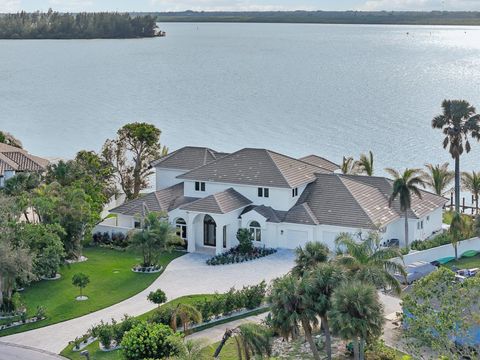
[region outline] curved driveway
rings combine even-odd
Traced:
[[[251,262],[221,266],[208,266],[204,263],[210,256],[201,254],[187,254],[172,261],[150,287],[130,298],[112,306],[84,316],[42,328],[0,338],[1,341],[22,345],[57,353],[64,349],[70,341],[83,334],[93,325],[102,321],[109,321],[113,318],[119,320],[125,314],[136,316],[151,310],[157,306],[147,300],[148,293],[159,288],[166,293],[168,300],[191,294],[210,294],[216,292],[226,292],[232,287],[240,288],[245,285],[254,285],[264,280],[269,281],[290,271],[294,263],[294,252],[286,250],[280,250],[275,254]]]
[[[23,346],[1,342],[0,343],[0,359],[3,360],[66,360],[66,358],[60,356],[52,353]]]

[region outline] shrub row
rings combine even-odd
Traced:
[[[254,247],[250,252],[246,253],[242,253],[239,247],[239,245],[221,254],[215,256],[207,260],[207,265],[221,265],[237,263],[241,263],[249,261],[270,255],[276,252],[277,250],[271,248],[261,247]]]
[[[97,337],[106,349],[110,348],[112,341],[115,341],[117,345],[121,342],[125,333],[133,328],[139,324],[140,320],[129,316],[125,314],[121,322],[116,322],[113,318],[111,323],[106,323],[102,321],[99,325],[95,326],[89,330],[89,332],[82,337],[76,339],[74,343],[77,348],[81,343],[86,341],[90,337]]]
[[[438,235],[431,239],[422,241],[418,240],[413,241],[411,244],[411,249],[414,250],[420,251],[448,244],[450,244],[452,239],[451,238],[450,234],[446,233],[443,233]]]
[[[110,234],[110,233],[106,232],[102,233],[101,232],[97,232],[92,235],[93,245],[104,245],[117,247],[122,248],[126,248],[128,245],[128,236],[120,232]]]

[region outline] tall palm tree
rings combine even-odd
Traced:
[[[331,339],[329,322],[327,314],[331,309],[331,298],[334,291],[346,278],[344,269],[332,263],[327,263],[323,264],[319,264],[308,276],[308,283],[307,294],[308,298],[311,302],[310,306],[314,308],[316,313],[320,316],[322,328],[324,329],[325,335],[325,346],[328,360],[332,359]]]
[[[478,214],[479,208],[480,183],[480,172],[478,172],[472,171],[471,173],[465,172],[462,173],[462,185],[464,189],[468,191],[474,196],[475,200],[476,213]]]
[[[293,274],[300,277],[306,272],[314,268],[317,264],[328,261],[329,252],[330,252],[329,248],[325,244],[317,242],[307,242],[303,248],[299,247],[295,250],[296,254],[295,265],[292,271]]]
[[[318,327],[319,323],[317,314],[309,299],[307,292],[308,286],[308,282],[306,278],[298,278],[292,275],[286,275],[285,277],[274,279],[269,299],[271,306],[271,321],[273,328],[277,330],[283,337],[297,336],[300,325],[303,329],[305,338],[309,344],[313,356],[315,360],[320,360],[320,356],[312,334],[314,328]]]
[[[183,328],[184,334],[188,334],[187,333],[190,323],[200,323],[202,320],[202,316],[200,312],[197,308],[192,305],[188,304],[179,303],[173,311],[171,315],[170,326],[176,333],[177,329],[177,323],[179,318]]]
[[[398,280],[394,275],[396,272],[406,277],[406,274],[403,266],[391,260],[396,257],[402,258],[402,254],[398,248],[386,247],[380,247],[380,237],[378,232],[370,232],[366,239],[361,238],[357,242],[350,233],[341,233],[335,240],[337,247],[345,249],[343,254],[338,255],[335,261],[347,268],[352,276],[357,280],[374,285],[377,288],[386,288],[390,287],[396,294],[401,294],[401,286]]]
[[[364,347],[366,339],[374,339],[381,335],[384,322],[383,308],[376,290],[372,285],[359,282],[348,282],[340,285],[333,294],[332,299],[332,309],[329,313],[330,321],[333,329],[341,337],[346,340],[353,340],[354,346],[354,360],[364,360]]]
[[[449,163],[445,162],[446,163],[433,165],[434,164],[426,164],[427,171],[425,173],[425,184],[431,188],[437,195],[442,196],[450,185],[454,178],[454,173],[448,169]]]
[[[357,163],[358,169],[359,167],[359,172],[369,176],[373,176],[374,172],[374,159],[372,151],[371,152],[370,150],[368,155],[362,153],[358,162]]]
[[[358,168],[358,162],[353,159],[353,157],[346,157],[344,156],[342,160],[341,169],[342,174],[354,175],[358,174],[359,169]]]
[[[432,121],[432,127],[442,129],[445,136],[443,143],[444,148],[449,148],[449,152],[455,161],[455,211],[459,212],[460,206],[460,156],[463,154],[464,150],[468,153],[471,149],[469,138],[470,136],[475,139],[480,140],[480,115],[475,114],[476,109],[465,100],[444,100],[442,103],[442,114],[435,117]]]
[[[463,218],[460,213],[456,212],[453,215],[449,230],[449,234],[451,235],[451,241],[455,251],[455,258],[458,259],[458,241],[460,241],[464,232],[465,228],[465,223]]]
[[[423,179],[421,171],[418,169],[407,169],[401,174],[397,171],[388,167],[386,170],[394,179],[392,193],[389,199],[389,206],[391,207],[394,200],[398,197],[400,201],[400,210],[404,213],[405,223],[405,248],[409,250],[408,217],[408,212],[411,207],[412,198],[412,194],[415,195],[421,199],[423,197],[418,187],[425,187],[425,183]]]

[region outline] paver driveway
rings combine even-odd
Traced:
[[[140,293],[124,301],[99,311],[74,319],[42,328],[1,338],[1,341],[28,346],[35,348],[58,353],[66,347],[68,342],[85,333],[93,325],[102,321],[109,321],[113,318],[118,320],[125,314],[136,316],[151,310],[157,306],[145,299],[149,292],[160,288],[166,293],[168,299],[172,300],[182,296],[194,294],[205,294],[228,291],[233,286],[239,288],[243,286],[256,284],[263,280],[269,281],[288,272],[292,268],[294,261],[294,251],[281,250],[276,253],[267,257],[246,263],[221,266],[206,266],[205,261],[209,256],[200,254],[187,254],[171,262],[161,276],[149,287]]]

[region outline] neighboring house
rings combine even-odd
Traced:
[[[49,161],[45,159],[29,154],[26,150],[11,146],[6,144],[0,143],[0,188],[4,186],[6,180],[12,177],[17,173],[22,172],[41,172],[45,171]]]
[[[399,239],[401,245],[404,241],[404,222],[398,200],[389,208],[388,199],[392,190],[392,181],[382,177],[354,176],[337,174],[338,165],[315,155],[297,159],[268,150],[245,148],[231,154],[220,153],[207,148],[184,147],[152,163],[156,171],[156,191],[124,204],[111,210],[116,215],[116,224],[108,230],[140,228],[142,215],[147,211],[162,211],[168,213],[169,220],[179,229],[179,234],[188,242],[188,252],[201,251],[210,248],[219,253],[237,244],[236,233],[239,228],[249,228],[257,246],[292,249],[311,241],[323,242],[333,249],[336,236],[342,232],[358,233],[379,230],[383,235],[383,240]],[[423,190],[421,200],[415,196],[412,200],[412,210],[408,212],[410,240],[423,240],[442,227],[442,206],[449,200]]]

